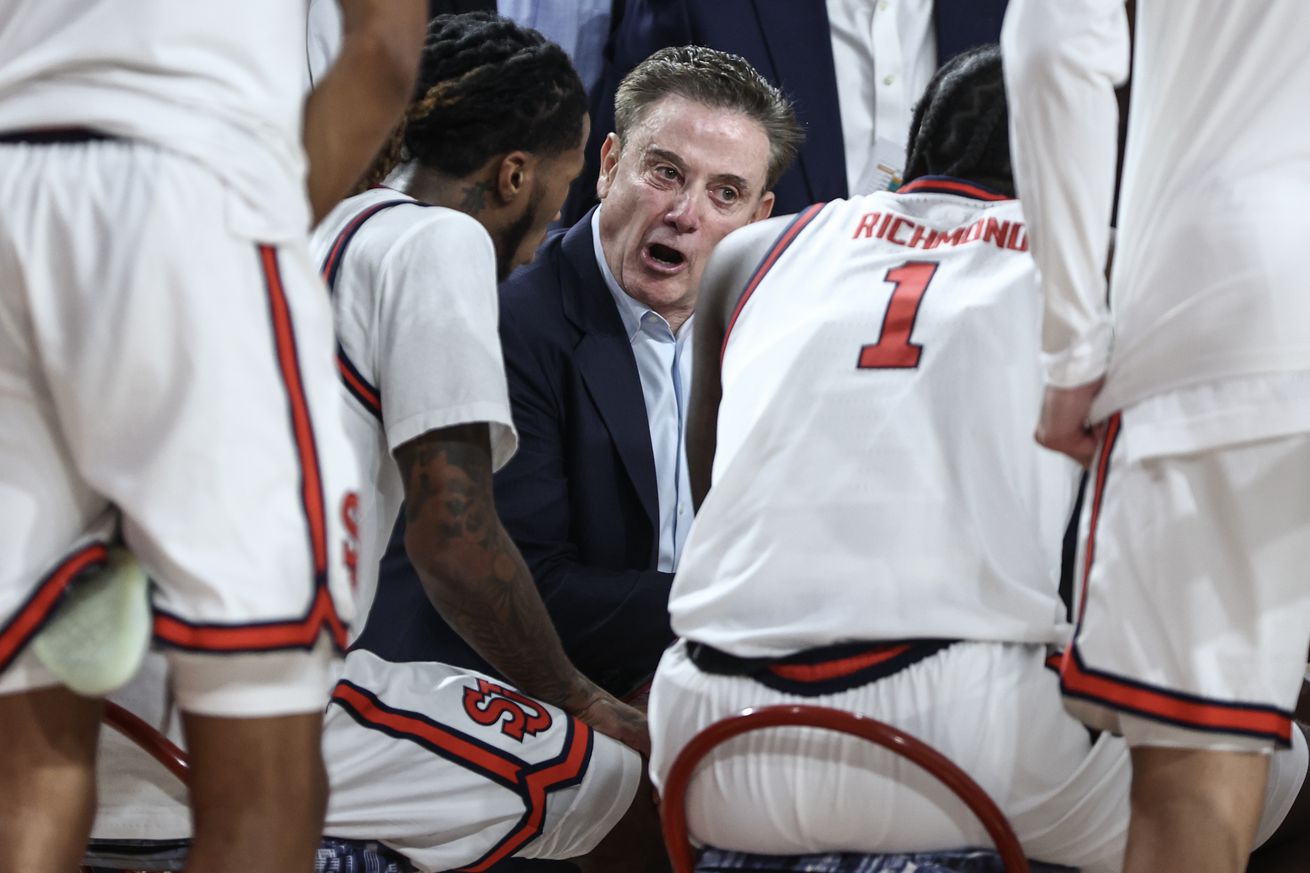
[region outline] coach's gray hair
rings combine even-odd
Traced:
[[[700,46],[681,46],[661,49],[636,66],[621,82],[615,95],[615,127],[621,143],[626,141],[627,132],[640,123],[649,107],[665,97],[679,96],[711,107],[739,112],[758,122],[766,132],[770,148],[765,190],[771,190],[794,159],[804,138],[804,130],[796,118],[792,104],[779,90],[771,85],[744,59],[735,55]]]

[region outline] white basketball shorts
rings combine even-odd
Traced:
[[[802,695],[775,690],[750,677],[705,673],[688,658],[686,642],[678,642],[661,659],[651,697],[652,779],[661,788],[675,756],[697,732],[746,708],[778,704],[808,704],[861,713],[893,725],[934,747],[973,777],[1006,815],[1031,859],[1079,868],[1086,873],[1119,873],[1128,829],[1130,764],[1123,740],[1105,733],[1095,738],[1062,707],[1057,674],[1040,645],[960,641],[888,676],[834,694]],[[777,728],[745,734],[720,746],[692,778],[687,798],[689,831],[698,842],[723,849],[781,855],[834,852],[887,853],[936,851],[991,846],[984,827],[949,789],[902,756],[857,738],[811,728]],[[1305,776],[1306,748],[1303,740],[1296,750],[1275,756],[1261,841],[1283,820]]]
[[[1151,745],[1259,752],[1287,744],[1294,732],[1292,716],[1304,676],[1310,624],[1310,435],[1279,437],[1176,456],[1125,458],[1116,449],[1125,433],[1124,417],[1112,416],[1094,468],[1082,519],[1079,613],[1074,638],[1062,665],[1062,687],[1071,710],[1090,724],[1124,734],[1130,745]]]
[[[588,854],[626,813],[636,794],[643,766],[638,753],[548,705],[536,701],[482,674],[433,662],[389,663],[364,650],[350,652],[325,719],[323,748],[330,781],[330,798],[324,833],[330,837],[378,841],[398,850],[424,871],[467,870],[476,873],[507,857],[565,859]]]
[[[227,226],[233,194],[203,166],[149,146],[113,140],[0,147],[0,375],[0,694],[55,684],[27,646],[81,571],[96,566],[110,537],[121,536],[154,580],[155,642],[169,648],[179,706],[204,715],[264,716],[318,710],[330,689],[333,646],[344,642],[351,607],[346,565],[356,469],[340,425],[331,308],[298,231],[276,241],[245,239]]]

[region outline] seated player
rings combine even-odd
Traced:
[[[1000,53],[993,45],[964,54],[940,70],[915,113],[906,183],[899,191],[825,204],[734,233],[716,254],[702,291],[688,453],[694,493],[703,498],[671,595],[672,624],[682,639],[661,661],[651,697],[652,775],[658,785],[678,750],[704,726],[749,706],[801,701],[869,714],[918,736],[961,765],[1000,804],[1031,858],[1099,873],[1121,871],[1128,821],[1129,759],[1121,738],[1091,734],[1062,708],[1058,677],[1046,659],[1070,632],[1057,593],[1060,537],[1073,497],[1077,466],[1032,442],[1031,427],[1042,399],[1038,278],[1012,181]],[[984,829],[947,789],[890,752],[838,735],[788,729],[743,737],[714,756],[689,793],[691,833],[714,847],[765,854],[929,852],[990,845]],[[1305,779],[1306,745],[1300,736],[1294,750],[1276,756],[1260,839],[1305,838],[1287,814]]]
[[[338,363],[348,397],[347,428],[361,466],[358,573],[362,613],[374,599],[378,561],[402,504],[407,524],[406,547],[427,596],[421,608],[435,610],[516,687],[433,661],[383,658],[361,645],[350,652],[326,716],[324,742],[331,792],[325,833],[329,838],[380,841],[423,870],[483,869],[509,857],[577,859],[590,870],[659,870],[663,856],[640,752],[649,747],[644,717],[588,681],[567,659],[525,564],[495,514],[491,472],[508,460],[516,445],[497,330],[497,281],[531,258],[581,166],[588,121],[584,90],[565,53],[538,33],[487,13],[435,18],[423,51],[417,92],[385,163],[398,164],[381,186],[345,200],[318,227],[313,242],[334,302],[339,340]]]

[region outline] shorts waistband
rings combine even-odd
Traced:
[[[117,138],[90,128],[76,127],[52,127],[0,132],[0,144],[29,144],[33,145],[72,144],[113,140]]]
[[[698,642],[688,641],[686,649],[689,659],[703,672],[719,675],[747,676],[777,691],[804,696],[817,696],[838,693],[890,676],[948,647],[958,640],[917,640],[844,643],[809,649],[778,658],[741,658]]]

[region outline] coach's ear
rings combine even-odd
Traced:
[[[765,193],[758,204],[751,220],[753,222],[760,221],[770,216],[775,202],[775,196],[774,192],[770,191]]]
[[[620,143],[617,133],[611,132],[607,136],[601,147],[599,172],[597,180],[597,198],[603,201],[613,183],[620,152]]]
[[[499,162],[496,181],[496,194],[503,205],[512,204],[522,193],[531,190],[531,175],[534,162],[528,153],[521,151],[514,151],[505,155]]]

